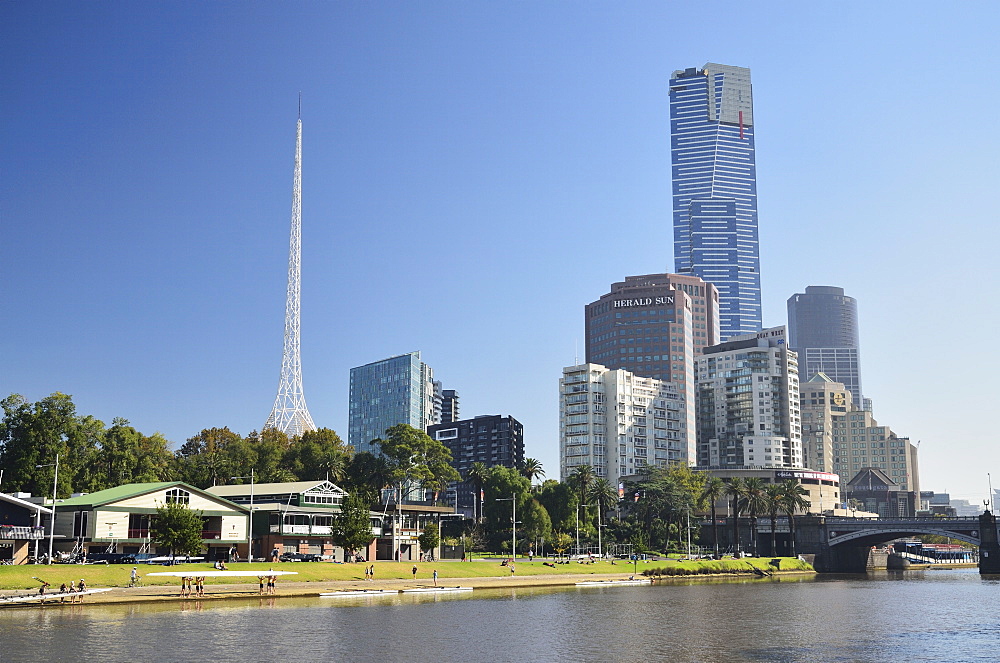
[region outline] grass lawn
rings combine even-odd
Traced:
[[[0,566],[0,589],[36,589],[39,584],[33,577],[38,577],[49,582],[54,590],[63,582],[85,578],[89,587],[122,587],[128,585],[132,565],[81,565],[56,564],[48,565]],[[295,572],[299,575],[284,577],[285,582],[363,581],[366,563],[338,564],[326,562],[290,562],[286,563],[233,563],[228,566],[229,570],[246,570],[250,573],[265,572],[269,569]],[[511,571],[497,560],[466,562],[448,560],[433,562],[417,562],[417,580],[428,581],[436,568],[440,579],[457,578],[508,577]],[[632,575],[634,565],[628,561],[559,564],[554,567],[544,566],[542,560],[536,558],[532,563],[520,558],[515,563],[516,576],[577,574],[583,573]],[[767,570],[771,558],[712,561],[679,561],[675,560],[639,561],[635,568],[640,573],[648,569],[672,567],[695,569],[706,567],[718,572],[732,572],[738,569],[748,570],[751,565]],[[190,571],[192,576],[213,570],[211,563],[193,563],[168,567],[156,565],[137,565],[142,585],[178,585],[180,579],[168,577],[141,577],[148,573],[159,571]],[[375,566],[375,579],[413,579],[411,562],[376,561]],[[206,584],[256,583],[256,577],[244,578],[206,578]],[[793,558],[781,558],[781,570],[812,570],[809,566]]]

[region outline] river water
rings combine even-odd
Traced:
[[[981,578],[974,569],[879,573],[866,576],[825,576],[798,579],[688,582],[650,587],[584,588],[549,588],[479,591],[458,595],[347,599],[296,598],[6,609],[0,612],[0,661],[136,661],[338,661],[658,661],[712,663],[740,661],[829,662],[1000,661],[1000,578]]]

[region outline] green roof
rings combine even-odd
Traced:
[[[137,483],[127,484],[88,494],[71,498],[57,502],[57,507],[72,506],[100,506],[130,498],[173,487],[180,487],[191,492],[195,492],[207,496],[224,503],[231,504],[228,500],[221,497],[179,481],[167,482]],[[246,510],[243,506],[233,504],[237,509]]]

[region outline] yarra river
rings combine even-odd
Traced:
[[[867,576],[828,576],[775,580],[704,581],[646,587],[479,590],[465,595],[346,599],[290,598],[219,601],[7,609],[0,611],[0,661],[98,661],[102,662],[217,661],[654,661],[724,663],[736,661],[909,663],[917,661],[952,662],[997,661],[1000,657],[1000,578],[981,578],[974,569],[877,573]]]

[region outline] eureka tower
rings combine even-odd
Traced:
[[[701,67],[675,71],[670,81],[670,112],[675,272],[679,274],[696,276],[718,287],[720,300],[719,321],[722,338],[759,331],[762,327],[753,111],[750,69],[710,63]]]

